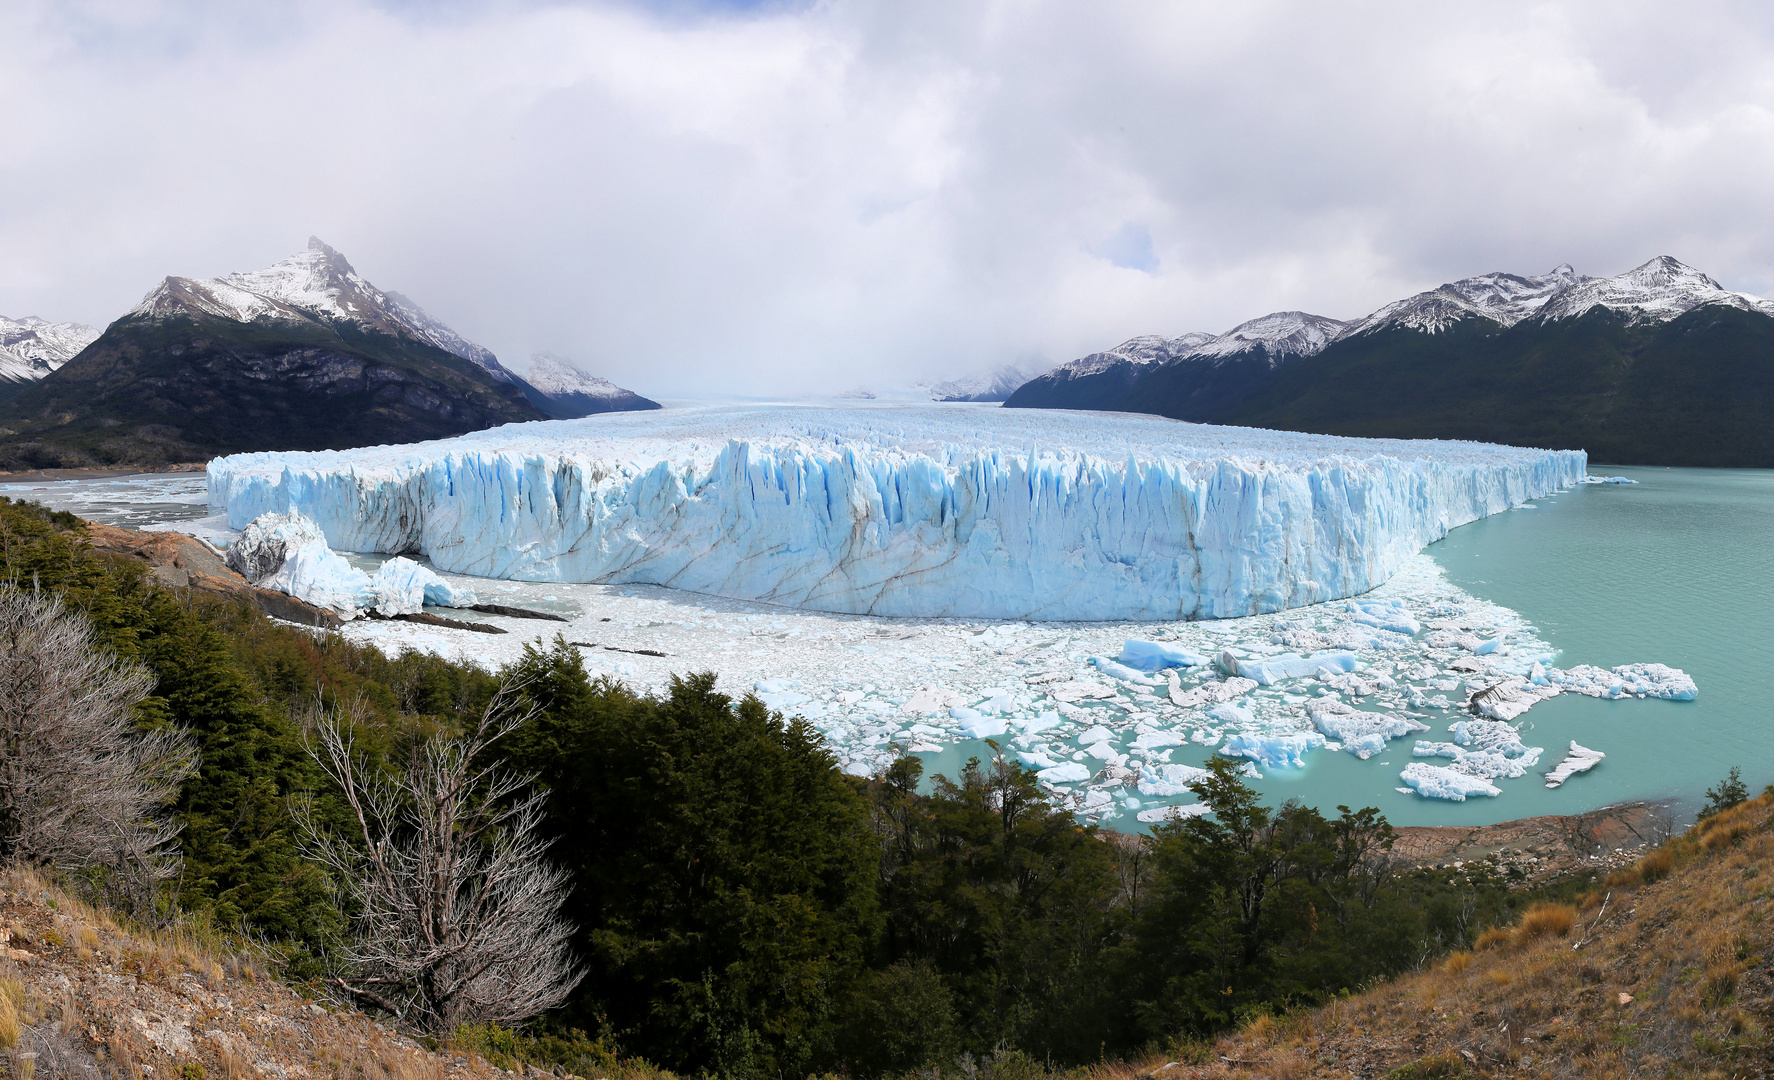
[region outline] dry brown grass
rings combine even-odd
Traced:
[[[1201,1068],[1178,1066],[1158,1074],[1162,1060],[1145,1063],[1145,1075],[1164,1080],[1195,1076],[1348,1077],[1524,1076],[1618,1080],[1634,1076],[1720,1077],[1762,1075],[1774,1042],[1756,1003],[1774,996],[1774,877],[1762,869],[1774,863],[1774,800],[1766,796],[1712,818],[1613,876],[1601,893],[1573,905],[1536,905],[1514,927],[1489,928],[1469,952],[1457,952],[1422,972],[1320,1009],[1283,1018],[1262,1018],[1219,1040]]]
[[[1515,937],[1516,943],[1525,943],[1544,936],[1564,936],[1570,932],[1578,917],[1577,909],[1571,904],[1536,904],[1529,908],[1517,926]]]

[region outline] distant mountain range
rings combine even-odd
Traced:
[[[1086,356],[1029,381],[1007,399],[1006,407],[1097,409],[1152,413],[1186,420],[1358,436],[1465,439],[1587,450],[1594,462],[1768,467],[1774,458],[1774,302],[1729,290],[1699,271],[1665,255],[1616,277],[1591,278],[1564,264],[1544,275],[1491,274],[1464,279],[1386,305],[1365,318],[1346,322],[1301,312],[1279,312],[1241,324],[1225,334],[1134,338],[1111,350]]]
[[[49,374],[98,338],[100,331],[92,327],[72,322],[52,323],[37,317],[27,317],[15,320],[0,316],[0,401]]]
[[[0,377],[15,376],[0,405],[0,468],[100,465],[151,465],[256,449],[333,449],[449,436],[513,421],[576,417],[614,409],[657,408],[656,404],[548,357],[536,386],[504,368],[490,351],[465,339],[398,293],[381,291],[360,276],[338,251],[311,237],[307,249],[266,269],[214,279],[167,278],[101,334],[73,324],[0,320]]]

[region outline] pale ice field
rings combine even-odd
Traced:
[[[559,635],[580,652],[589,668],[650,692],[663,692],[673,674],[713,669],[726,693],[750,693],[817,726],[845,770],[866,775],[906,751],[947,770],[966,756],[991,754],[987,738],[1038,774],[1048,790],[1087,820],[1136,829],[1195,802],[1185,785],[1214,751],[1244,756],[1253,775],[1286,776],[1332,753],[1386,777],[1401,799],[1496,797],[1519,785],[1540,785],[1565,753],[1518,730],[1524,710],[1560,691],[1607,697],[1688,696],[1693,685],[1668,668],[1558,669],[1556,653],[1519,615],[1451,586],[1432,558],[1412,553],[1386,583],[1358,598],[1227,620],[1103,622],[898,618],[805,611],[645,585],[499,581],[442,572],[441,579],[489,601],[561,614],[566,624],[433,609],[442,614],[497,625],[508,633],[491,635],[382,620],[353,620],[342,633],[393,654],[408,647],[496,667]],[[0,485],[0,493],[39,499],[99,518],[160,519],[226,546],[237,534],[220,515],[194,520],[193,478],[149,477],[130,496],[127,483],[105,482],[102,499],[86,485]],[[347,554],[353,567],[374,573],[387,556]],[[1491,692],[1477,715],[1465,703],[1470,690]],[[1567,788],[1580,789],[1585,776],[1568,773]]]
[[[1584,454],[1455,442],[1363,440],[1187,424],[1157,418],[978,407],[729,405],[506,426],[438,442],[333,452],[241,454],[211,461],[209,500],[237,530],[264,513],[297,513],[315,522],[335,550],[424,555],[437,570],[522,581],[649,584],[806,610],[908,617],[1065,620],[1175,620],[1246,616],[1367,593],[1450,529],[1565,488],[1585,475]]]

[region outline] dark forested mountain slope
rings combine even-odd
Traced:
[[[1248,323],[1225,335],[1115,369],[1111,354],[1095,354],[1041,377],[1007,402],[1010,406],[1108,409],[1151,413],[1187,420],[1361,436],[1467,439],[1585,450],[1599,463],[1774,467],[1770,409],[1774,404],[1774,302],[1724,289],[1708,276],[1666,256],[1613,278],[1588,278],[1563,265],[1541,276],[1493,274],[1456,281],[1388,305],[1350,324],[1286,311]],[[1122,375],[1115,393],[1087,381],[1116,370]]]
[[[503,423],[584,414],[592,409],[529,385],[504,368],[490,351],[467,340],[398,293],[384,292],[360,276],[340,253],[312,237],[306,249],[265,269],[211,279],[167,278],[80,352],[0,405],[0,466],[153,465],[245,450],[341,448],[451,436]],[[604,399],[601,407],[635,407]]]

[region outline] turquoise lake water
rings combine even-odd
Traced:
[[[1465,591],[1521,612],[1560,653],[1557,666],[1658,662],[1681,668],[1697,681],[1697,701],[1602,700],[1566,695],[1536,705],[1522,720],[1523,742],[1547,748],[1539,772],[1557,763],[1570,739],[1609,755],[1599,767],[1552,790],[1526,781],[1503,782],[1503,797],[1440,804],[1396,793],[1347,755],[1314,755],[1300,774],[1270,777],[1259,786],[1273,798],[1295,797],[1327,809],[1339,803],[1378,805],[1396,824],[1477,824],[1543,814],[1576,812],[1631,799],[1677,798],[1692,810],[1734,764],[1754,792],[1774,779],[1774,707],[1768,686],[1774,669],[1774,471],[1596,467],[1595,474],[1628,476],[1639,484],[1585,486],[1536,503],[1536,509],[1503,513],[1460,528],[1426,550]],[[1409,758],[1408,740],[1401,740],[1388,757],[1400,768]]]

